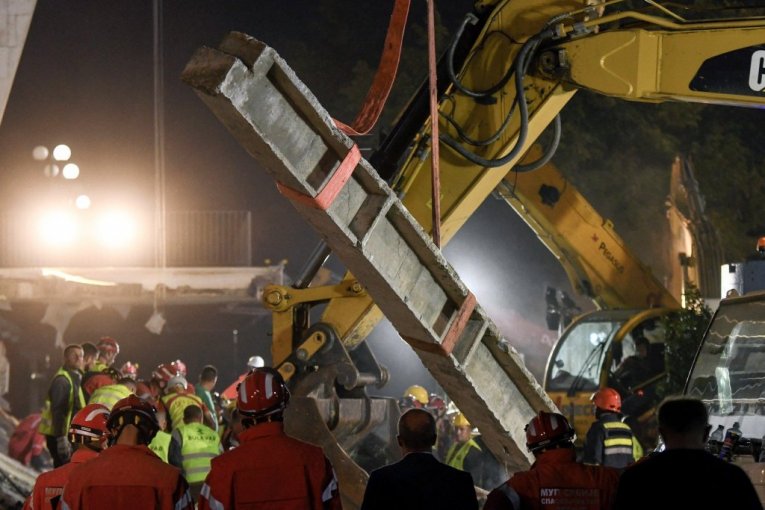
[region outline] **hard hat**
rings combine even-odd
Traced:
[[[412,397],[422,405],[427,405],[429,401],[429,395],[426,389],[419,385],[412,385],[405,390],[403,397]]]
[[[429,401],[427,407],[440,411],[446,411],[447,406],[445,400],[439,395],[432,393],[429,397]]]
[[[100,338],[97,344],[97,348],[100,352],[104,353],[115,354],[119,354],[120,348],[118,343],[113,337],[105,336]]]
[[[604,411],[617,412],[617,413],[621,412],[621,406],[622,404],[620,394],[612,388],[608,387],[603,387],[592,395],[591,400],[597,408]]]
[[[135,364],[127,360],[122,366],[120,370],[121,375],[125,377],[129,377],[136,380],[137,374],[138,364]]]
[[[167,383],[170,379],[178,374],[175,367],[167,363],[159,364],[152,373],[152,378],[164,384],[162,386]]]
[[[173,362],[169,364],[173,367],[176,373],[180,373],[179,374],[184,376],[184,378],[187,374],[187,368],[185,363],[179,359],[178,359]]]
[[[167,381],[167,387],[172,388],[177,385],[181,385],[185,391],[188,387],[188,383],[186,379],[183,375],[178,374],[174,376]]]
[[[247,363],[247,367],[250,369],[264,367],[265,365],[264,359],[260,356],[254,355],[249,358]]]
[[[527,447],[532,453],[546,448],[553,447],[564,442],[573,442],[576,436],[575,432],[565,417],[558,413],[553,413],[541,411],[525,427]]]
[[[758,238],[758,240],[756,246],[756,250],[760,256],[765,256],[765,236]]]
[[[87,405],[78,411],[72,418],[69,430],[69,438],[71,442],[80,443],[84,443],[99,442],[104,436],[108,434],[107,422],[109,415],[109,410],[105,405],[93,403]]]
[[[242,415],[255,418],[261,418],[281,412],[285,409],[289,401],[290,394],[284,381],[279,372],[269,367],[259,367],[250,372],[239,386],[237,397],[237,408]]]
[[[453,419],[453,425],[456,427],[469,427],[471,426],[469,422],[463,413],[460,412],[455,415]]]
[[[156,410],[153,405],[133,394],[116,402],[112,408],[111,413],[107,421],[107,426],[109,430],[117,430],[117,437],[125,425],[135,425],[144,436],[142,439],[148,444],[159,429],[159,425],[156,415]]]

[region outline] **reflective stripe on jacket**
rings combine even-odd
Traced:
[[[603,465],[611,467],[622,468],[627,466],[635,461],[635,443],[637,442],[629,426],[621,421],[610,421],[602,423],[605,431],[605,437],[603,442],[604,450]]]
[[[132,394],[131,390],[127,387],[121,384],[113,384],[97,388],[92,394],[89,401],[90,405],[95,403],[105,405],[110,411],[115,403],[122,399],[126,398]]]
[[[190,484],[202,482],[210,470],[210,463],[213,458],[221,453],[220,440],[216,432],[209,427],[200,423],[191,423],[182,425],[177,429],[182,441],[181,448],[182,463],[185,478]]]
[[[41,415],[41,420],[38,430],[42,435],[53,436],[66,435],[68,432],[74,408],[74,389],[75,385],[69,372],[62,367],[55,373],[54,378],[61,376],[65,378],[69,384],[69,393],[67,411],[64,422],[64,430],[60,431],[54,430],[51,406],[50,393],[47,397]],[[78,405],[77,409],[82,409],[85,405],[84,395],[81,387],[78,386],[77,391]]]
[[[151,450],[166,463],[169,463],[168,458],[170,443],[172,438],[171,434],[160,430],[156,434],[149,445],[148,445]]]

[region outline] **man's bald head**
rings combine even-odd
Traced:
[[[398,437],[399,445],[409,451],[430,451],[436,441],[437,436],[435,420],[432,414],[422,409],[408,409],[401,417],[398,423]]]

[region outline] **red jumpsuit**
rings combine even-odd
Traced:
[[[240,446],[226,452],[212,460],[211,469],[202,488],[199,503],[199,510],[232,510],[238,508],[267,508],[271,510],[339,510],[341,506],[337,483],[332,467],[320,448],[287,436],[281,422],[268,422],[249,427],[239,435]]]
[[[483,510],[555,510],[559,509],[576,510],[592,510],[611,509],[619,477],[619,470],[600,466],[585,465],[577,462],[574,448],[560,448],[542,452],[528,471],[515,473],[507,482],[490,492]]]
[[[51,471],[46,472],[39,475],[36,480],[33,491],[29,498],[25,501],[24,510],[53,510],[50,499],[63,494],[64,488],[69,479],[70,473],[76,466],[97,457],[98,452],[87,448],[80,447],[72,455],[70,462]]]
[[[115,445],[105,450],[94,459],[78,466],[72,471],[63,496],[62,509],[67,510],[92,509],[129,510],[153,510],[157,508],[181,510],[194,510],[194,505],[188,490],[188,486],[179,469],[164,463],[146,446]]]

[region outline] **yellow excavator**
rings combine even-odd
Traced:
[[[338,130],[328,114],[272,48],[243,34],[232,33],[216,49],[201,48],[185,68],[183,78],[244,146],[289,193],[284,193],[350,270],[341,283],[321,291],[310,288],[308,270],[295,288],[272,287],[265,292],[265,302],[285,315],[275,323],[272,362],[290,380],[297,395],[311,398],[293,422],[319,420],[339,439],[353,437],[346,451],[360,445],[368,433],[384,425],[395,404],[366,396],[365,385],[384,383],[387,376],[363,341],[384,313],[467,417],[481,430],[489,448],[513,470],[525,467],[530,459],[523,445],[522,426],[537,410],[582,406],[571,391],[587,396],[604,381],[602,367],[616,364],[613,346],[632,336],[636,328],[647,337],[660,314],[677,307],[679,302],[659,284],[649,282],[635,295],[606,291],[623,275],[629,291],[650,272],[627,273],[634,266],[617,256],[617,238],[609,229],[568,272],[578,290],[619,310],[602,310],[573,322],[568,331],[581,331],[581,341],[561,339],[548,367],[551,378],[563,381],[559,395],[549,399],[427,236],[432,231],[431,166],[428,156],[433,143],[424,94],[411,102],[400,123],[370,162],[359,158],[354,142]],[[644,10],[621,9],[625,2],[487,0],[476,2],[441,63],[444,74],[439,107],[441,241],[445,244],[495,189],[520,211],[531,204],[548,215],[530,216],[529,222],[552,222],[541,231],[560,233],[556,241],[564,247],[578,236],[585,238],[582,225],[608,226],[548,164],[555,146],[544,148],[540,157],[527,156],[534,142],[551,123],[559,130],[558,114],[579,88],[629,100],[655,102],[670,100],[748,106],[765,105],[765,20],[756,16],[689,21],[658,2],[647,2]],[[350,508],[360,500],[353,490],[364,480],[349,467],[344,498]],[[318,301],[327,302],[321,318],[310,325],[310,311],[296,305]],[[584,270],[595,263],[605,264],[604,281]],[[324,444],[332,455],[332,446],[305,429],[302,436]],[[318,265],[328,252],[320,248],[312,259]],[[620,356],[628,356],[626,343]]]

